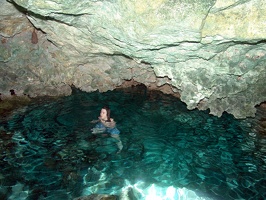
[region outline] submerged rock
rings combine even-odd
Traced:
[[[31,102],[31,99],[26,96],[12,96],[10,97],[3,99],[5,100],[0,101],[0,114],[3,116],[7,115],[9,113],[13,110],[27,105]]]

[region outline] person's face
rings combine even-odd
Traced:
[[[101,109],[100,116],[101,118],[106,120],[107,118],[107,111],[105,109]]]

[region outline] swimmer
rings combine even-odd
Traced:
[[[119,150],[118,153],[120,153],[123,147],[122,143],[119,136],[120,132],[116,127],[116,123],[113,118],[110,118],[110,115],[111,111],[109,107],[106,106],[101,109],[100,115],[98,118],[98,120],[94,120],[90,122],[93,123],[97,123],[93,129],[92,128],[92,133],[95,134],[102,133],[106,132],[110,134],[112,138],[116,139],[117,141],[116,143]]]

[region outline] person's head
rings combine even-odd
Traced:
[[[105,120],[110,121],[110,115],[111,111],[109,107],[107,106],[106,106],[102,108],[100,113],[100,117]]]

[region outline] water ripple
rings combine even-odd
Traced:
[[[95,193],[110,193],[119,195],[124,187],[132,187],[138,199],[144,199],[152,195],[149,191],[153,191],[161,197],[166,199],[167,192],[179,194],[188,199],[259,199],[265,197],[266,169],[266,138],[253,130],[251,121],[236,120],[230,115],[225,114],[220,118],[210,116],[207,112],[197,111],[188,111],[183,103],[168,96],[160,96],[160,100],[149,99],[146,97],[123,93],[116,91],[101,94],[97,92],[89,94],[76,91],[73,95],[51,101],[44,101],[40,104],[33,104],[24,109],[14,112],[7,122],[0,122],[2,127],[0,147],[1,151],[0,192],[10,190],[2,195],[11,200],[21,195],[26,198],[39,199],[72,199],[78,196]],[[111,106],[113,118],[114,117],[121,132],[121,138],[124,147],[121,153],[117,155],[117,141],[107,135],[92,135],[90,129],[94,126],[88,122],[97,118],[100,108],[107,103]],[[39,190],[39,193],[32,192]]]

